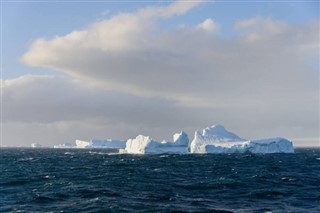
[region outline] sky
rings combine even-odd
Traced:
[[[30,146],[31,142],[50,146],[63,143],[73,143],[75,139],[89,140],[93,138],[104,139],[108,138],[121,139],[133,138],[139,134],[148,135],[157,140],[171,140],[174,133],[185,130],[192,141],[195,130],[201,130],[208,126],[220,124],[243,138],[252,139],[281,136],[292,140],[295,146],[320,146],[319,79],[319,1],[127,1],[14,1],[1,0],[1,146]]]

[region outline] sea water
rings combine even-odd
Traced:
[[[145,155],[111,154],[109,150],[97,149],[11,149],[1,148],[0,153],[0,212],[320,212],[320,148],[314,148],[297,149],[294,154],[231,154]]]

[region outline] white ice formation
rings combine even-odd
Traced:
[[[110,139],[105,140],[91,139],[90,141],[76,140],[75,143],[76,144],[75,146],[70,144],[64,144],[54,145],[54,148],[77,148],[84,149],[82,148],[92,149],[96,148],[115,149],[124,149],[126,146],[126,141],[122,140],[118,140]]]
[[[130,139],[127,141],[125,150],[120,150],[121,153],[142,154],[155,154],[168,153],[187,154],[188,152],[188,147],[189,139],[186,133],[184,132],[180,132],[182,133],[178,133],[173,136],[173,142],[161,141],[163,142],[156,141],[151,138],[147,136],[139,135],[134,139]]]
[[[88,141],[76,140],[76,147],[74,148],[100,148],[117,149],[124,149],[126,146],[126,141],[120,140],[109,139],[105,140],[91,139],[93,140]]]
[[[38,143],[32,143],[31,146],[33,148],[42,148],[42,145]]]
[[[53,148],[60,148],[64,149],[71,148],[76,148],[76,147],[68,143],[66,143],[62,144],[54,145]]]
[[[173,137],[173,141],[165,141],[159,142],[147,136],[139,135],[134,139],[130,139],[126,141],[109,139],[105,140],[99,140],[93,139],[89,141],[76,140],[76,145],[65,144],[55,145],[54,148],[96,148],[119,149],[119,153],[140,154],[151,154],[174,153],[180,154],[195,153],[244,153],[248,152],[253,153],[293,153],[294,151],[292,142],[284,138],[275,138],[256,140],[248,140],[241,138],[235,134],[226,130],[222,125],[216,125],[204,129],[202,134],[196,130],[194,138],[190,144],[188,135],[183,131],[174,135]],[[32,146],[36,147],[36,143]]]
[[[243,153],[247,152],[254,153],[293,153],[294,151],[292,142],[284,138],[276,138],[256,140],[246,140],[241,138],[235,134],[228,131],[221,125],[217,125],[209,128],[204,129],[202,135],[197,131],[195,132],[195,136],[193,140],[190,145],[190,152],[193,153]]]

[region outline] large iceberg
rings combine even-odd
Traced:
[[[188,149],[189,139],[186,133],[184,132],[180,132],[182,133],[178,133],[173,136],[173,142],[161,141],[163,142],[156,141],[151,138],[148,136],[139,135],[134,139],[130,139],[127,141],[125,150],[120,150],[121,153],[142,154],[151,154],[172,153],[184,154],[188,153]]]
[[[227,130],[221,125],[217,125],[203,129],[202,134],[196,130],[194,138],[190,144],[188,135],[183,131],[174,135],[173,137],[173,141],[165,141],[159,142],[147,136],[139,135],[134,139],[130,139],[126,141],[122,140],[116,140],[112,139],[102,140],[93,139],[89,141],[75,140],[76,145],[66,144],[55,145],[54,148],[96,148],[119,149],[119,153],[142,154],[150,154],[173,153],[183,154],[192,153],[244,153],[248,152],[253,153],[293,153],[294,151],[292,142],[284,138],[275,138],[256,140],[246,140]],[[33,144],[32,147],[37,147],[37,144]]]
[[[292,142],[284,138],[276,138],[256,140],[246,140],[241,138],[235,134],[228,131],[221,125],[216,125],[209,128],[204,129],[202,135],[196,130],[194,138],[190,145],[190,152],[193,153],[243,153],[247,152],[256,153],[293,153],[294,151]]]

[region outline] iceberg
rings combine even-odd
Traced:
[[[59,148],[63,149],[76,148],[76,147],[68,143],[66,143],[62,144],[54,145],[53,148],[55,148],[59,149]]]
[[[31,146],[33,148],[42,148],[42,145],[38,143],[32,143]]]
[[[277,138],[264,139],[256,140],[251,140],[249,144],[248,151],[252,152],[253,153],[294,153],[293,143],[290,141],[284,138],[279,137]]]
[[[126,141],[122,140],[117,140],[111,139],[103,140],[93,139],[89,141],[75,140],[76,146],[75,148],[99,148],[116,149],[124,149],[126,146]]]
[[[124,140],[106,139],[108,140],[91,139],[90,141],[76,140],[75,143],[76,144],[75,146],[68,143],[64,144],[62,144],[54,145],[54,148],[75,148],[86,149],[84,148],[90,149],[94,148],[117,149],[124,149],[126,146],[126,141]]]
[[[188,153],[188,149],[189,139],[186,133],[182,131],[182,132],[178,133],[173,136],[173,142],[169,141],[161,141],[163,142],[156,141],[149,137],[150,136],[138,135],[135,139],[131,139],[127,140],[125,149],[120,149],[119,151],[120,153],[141,154],[158,154],[167,153],[186,154]]]
[[[275,138],[255,140],[249,140],[243,139],[233,133],[226,130],[223,126],[219,125],[215,125],[204,129],[202,135],[196,130],[194,138],[190,145],[190,152],[193,153],[243,153],[247,152],[256,153],[293,153],[294,151],[292,142],[284,138]]]
[[[253,153],[294,153],[293,143],[287,139],[281,137],[255,140],[249,140],[242,138],[235,134],[227,130],[220,124],[205,128],[201,133],[196,131],[193,139],[190,144],[188,136],[184,131],[173,135],[173,141],[164,141],[160,142],[155,140],[148,136],[140,135],[133,139],[123,140],[108,139],[104,140],[93,139],[89,141],[77,140],[75,142],[76,146],[69,144],[63,144],[55,145],[54,148],[89,148],[87,149],[96,148],[119,149],[119,153],[140,154],[155,154],[170,153],[175,154],[202,153],[244,153],[248,152]],[[39,144],[32,144],[32,147],[39,147]]]

